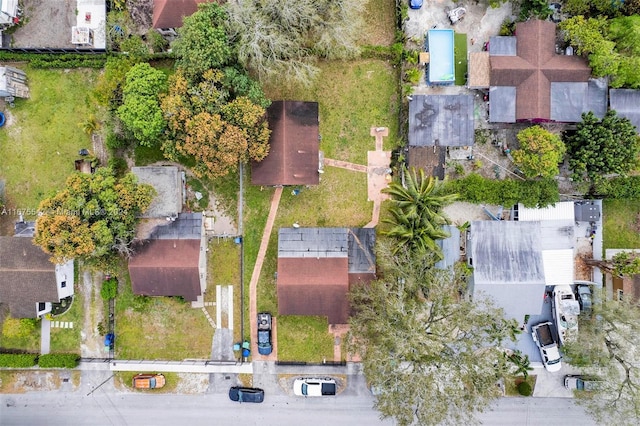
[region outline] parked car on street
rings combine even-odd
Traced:
[[[581,311],[588,316],[591,314],[592,304],[592,295],[590,286],[582,284],[576,286],[577,299],[579,303]]]
[[[165,383],[165,377],[161,374],[138,374],[133,377],[133,387],[137,389],[156,389],[164,387]]]
[[[596,390],[600,385],[602,381],[596,377],[580,375],[566,375],[564,380],[565,388],[572,390],[586,391],[588,392]]]
[[[233,401],[241,402],[260,403],[264,402],[264,391],[258,388],[242,387],[235,386],[230,388],[229,393],[229,398]]]
[[[259,313],[257,317],[258,325],[258,350],[259,354],[263,355],[267,355],[271,354],[272,350],[272,317],[270,313]]]
[[[294,394],[298,396],[329,396],[336,395],[336,380],[329,378],[299,378],[294,381],[293,388]]]
[[[110,349],[108,350],[113,349],[115,338],[115,337],[114,333],[109,333],[105,336],[104,343],[105,348]]]

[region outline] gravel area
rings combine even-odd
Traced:
[[[76,0],[21,0],[24,13],[23,18],[25,23],[11,35],[10,47],[32,48],[37,47],[62,48],[73,48],[74,46],[71,42],[71,29],[76,23]]]

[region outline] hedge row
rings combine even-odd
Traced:
[[[460,200],[479,204],[481,203],[499,205],[510,207],[521,202],[525,207],[544,207],[559,201],[559,192],[557,182],[552,179],[519,181],[521,180],[501,180],[487,179],[477,174],[470,174],[461,179],[448,181],[445,185],[445,190],[450,193],[458,193]]]
[[[0,367],[19,368],[26,368],[33,367],[37,362],[38,355],[34,354],[0,354]]]
[[[628,176],[626,177],[619,177],[611,179],[607,179],[597,180],[595,183],[592,196],[615,199],[640,199],[640,176]]]
[[[42,368],[75,368],[80,360],[80,356],[76,354],[50,354],[37,356],[37,354],[0,354],[0,367],[15,368],[27,368],[35,366],[37,364]]]

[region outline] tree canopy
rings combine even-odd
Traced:
[[[507,358],[499,348],[502,341],[516,336],[518,330],[515,321],[504,321],[502,311],[493,307],[485,300],[468,301],[459,296],[467,290],[464,271],[453,272],[432,268],[434,258],[429,254],[412,252],[405,246],[394,254],[384,243],[380,246],[378,258],[383,278],[368,285],[351,287],[351,303],[354,313],[351,318],[348,345],[351,353],[359,353],[362,357],[364,373],[370,386],[378,391],[375,406],[383,417],[393,417],[400,425],[419,424],[424,425],[467,424],[472,421],[474,413],[481,411],[495,398],[501,395],[497,382],[501,375],[512,369]]]
[[[263,0],[259,1],[230,2],[226,4],[229,15],[227,30],[236,50],[239,63],[254,72],[261,81],[272,80],[283,82],[292,80],[296,82],[306,84],[310,83],[317,74],[318,70],[313,63],[317,58],[349,58],[358,52],[357,42],[362,25],[364,2],[345,0]]]
[[[576,401],[580,404],[601,424],[637,425],[640,421],[640,352],[637,347],[640,340],[640,305],[626,297],[619,301],[609,300],[594,304],[592,319],[580,322],[580,338],[564,346],[565,359],[571,364],[581,368],[583,373],[600,378],[602,380],[594,392],[576,392]]]
[[[152,146],[157,144],[166,127],[166,122],[160,107],[159,96],[166,91],[167,78],[163,72],[153,68],[147,63],[140,63],[133,66],[126,74],[126,79],[123,90],[123,104],[117,109],[117,115],[132,133],[141,145]]]
[[[449,234],[441,227],[450,222],[442,212],[442,208],[455,200],[457,195],[444,192],[444,188],[437,178],[427,177],[423,169],[412,169],[408,171],[404,169],[405,187],[402,182],[396,180],[382,191],[392,196],[392,205],[389,210],[391,217],[382,221],[392,226],[385,234],[398,240],[398,244],[394,251],[405,245],[416,251],[423,252],[432,251],[438,259],[442,256],[441,251],[435,240],[446,238]]]
[[[206,71],[197,83],[189,82],[181,68],[170,78],[169,93],[162,101],[162,109],[167,120],[170,134],[162,147],[166,157],[175,160],[186,157],[196,160],[192,170],[199,177],[213,178],[223,176],[237,169],[239,163],[251,160],[259,161],[265,158],[268,153],[270,132],[266,120],[265,109],[244,96],[229,100],[229,93],[220,85],[224,77],[222,71],[212,70]]]
[[[515,162],[518,167],[524,174],[527,178],[542,177],[555,177],[559,172],[558,164],[561,163],[566,151],[566,147],[559,136],[548,131],[539,126],[533,126],[518,132],[517,137],[521,148],[512,153]]]
[[[115,253],[128,254],[129,246],[134,236],[139,216],[150,204],[155,193],[151,186],[137,183],[137,178],[130,173],[119,179],[115,177],[111,168],[98,168],[94,174],[74,173],[67,178],[64,188],[52,196],[42,201],[39,206],[39,215],[36,222],[36,236],[33,241],[51,255],[54,262],[61,263],[75,258],[98,262],[103,261]]]
[[[640,273],[640,253],[633,251],[631,252],[627,251],[623,251],[618,253],[608,260],[601,260],[591,259],[587,260],[587,264],[598,267],[604,271],[602,272],[610,273],[617,277],[632,276]]]
[[[235,62],[235,58],[231,44],[227,36],[225,26],[230,18],[223,7],[215,3],[202,3],[198,5],[198,10],[190,16],[184,18],[183,25],[178,31],[178,36],[172,45],[172,49],[177,59],[177,65],[187,72],[189,76],[202,74],[209,69],[218,69]]]
[[[565,141],[570,157],[569,163],[576,179],[581,179],[586,176],[593,181],[602,174],[625,174],[635,167],[640,147],[640,140],[635,128],[628,119],[617,116],[615,111],[609,110],[601,121],[591,112],[582,115],[582,122],[578,123],[576,131],[567,137]]]

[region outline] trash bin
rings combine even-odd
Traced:
[[[246,348],[245,347],[242,351],[242,354],[244,362],[247,362],[250,355],[250,350]]]
[[[235,351],[239,351],[241,348],[241,344],[239,343],[235,343],[233,346],[233,350]]]

